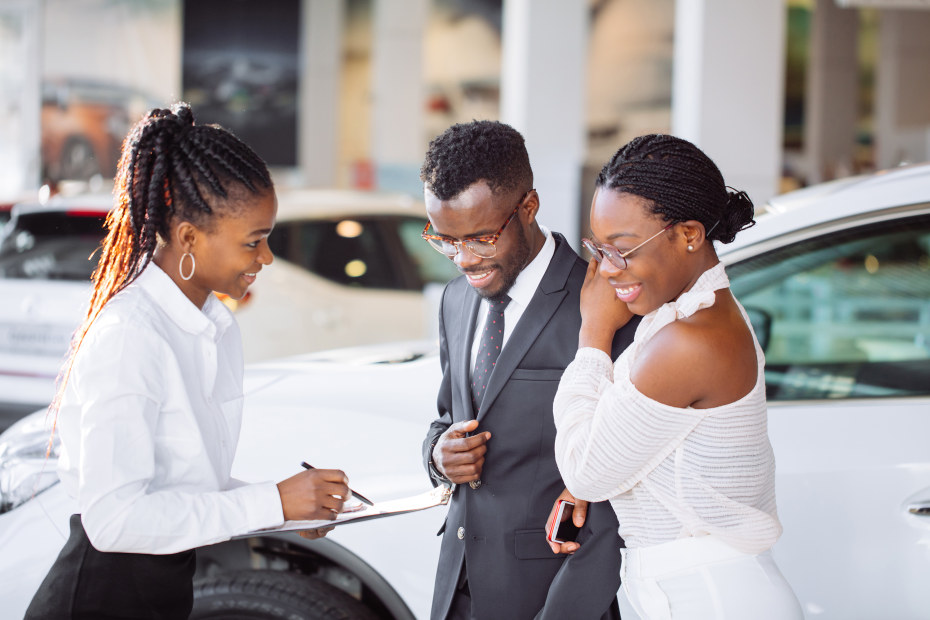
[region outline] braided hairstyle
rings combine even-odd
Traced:
[[[453,125],[430,142],[419,177],[439,200],[450,200],[476,182],[482,180],[486,181],[494,195],[518,190],[522,192],[531,189],[533,182],[533,175],[523,136],[509,125],[495,121],[482,120]]]
[[[707,239],[730,243],[738,232],[755,224],[753,203],[745,192],[728,189],[718,168],[706,154],[693,144],[680,138],[663,134],[651,134],[635,138],[617,151],[599,173],[596,183],[597,187],[640,196],[650,202],[650,210],[668,222],[695,220],[703,223]]]
[[[114,189],[114,207],[105,219],[108,230],[98,264],[92,276],[93,287],[89,307],[83,323],[74,334],[68,360],[60,377],[57,393],[50,409],[57,412],[76,354],[90,327],[109,300],[134,281],[151,261],[157,245],[169,240],[171,223],[177,218],[208,230],[219,206],[226,211],[242,204],[236,199],[241,195],[260,195],[272,190],[272,181],[265,163],[253,150],[227,130],[214,125],[195,125],[191,109],[187,103],[177,103],[170,109],[154,109],[133,126],[123,143]]]

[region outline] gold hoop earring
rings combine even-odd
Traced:
[[[188,252],[181,256],[178,268],[180,276],[182,280],[186,281],[190,280],[193,276],[195,271],[196,265],[195,258],[193,254]],[[183,272],[183,262],[186,257],[190,257],[191,263],[191,268],[189,273],[186,277]]]

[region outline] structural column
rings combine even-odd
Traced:
[[[747,191],[758,206],[777,193],[781,164],[783,113],[785,26],[786,11],[784,0],[677,0],[676,4],[672,107],[672,133],[696,143],[717,163],[729,185]]]
[[[810,56],[806,85],[807,95],[805,103],[804,146],[807,168],[806,181],[811,184],[851,174],[853,164],[859,101],[858,92],[858,9],[839,8],[833,0],[817,0],[813,11],[810,41]]]
[[[372,157],[374,161],[377,188],[382,189],[422,194],[422,186],[419,181],[418,172],[423,156],[424,106],[423,65],[423,42],[430,0],[374,0],[372,103]]]
[[[342,36],[345,6],[343,0],[302,0],[301,51],[300,111],[298,115],[298,158],[301,177],[299,185],[331,187],[337,185],[337,176],[340,82],[342,63]]]
[[[880,12],[880,47],[877,71],[875,114],[876,162],[877,168],[887,168],[902,164],[930,160],[930,108],[926,105],[930,97],[930,36],[930,11],[921,9],[911,10],[888,9]]]
[[[562,0],[505,0],[503,8],[501,119],[521,132],[525,138],[541,203],[539,218],[542,223],[564,234],[573,246],[579,246],[580,181],[586,143],[584,97],[588,23],[588,3]]]
[[[0,198],[20,198],[25,191],[37,189],[40,182],[40,175],[41,45],[41,18],[43,3],[39,0],[8,0],[0,5],[0,74],[5,88],[0,94]]]

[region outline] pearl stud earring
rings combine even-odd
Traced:
[[[694,250],[694,249],[693,245],[689,245],[688,244],[687,249],[689,252],[693,252]]]

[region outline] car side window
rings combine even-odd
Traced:
[[[405,249],[413,261],[423,283],[431,283],[444,284],[461,274],[453,262],[432,248],[421,236],[426,220],[415,218],[405,218],[398,223],[398,233]]]
[[[278,223],[269,238],[269,246],[274,254],[328,280],[344,285],[365,288],[404,289],[403,276],[395,270],[385,256],[387,247],[382,230],[377,220],[365,218],[348,218],[340,220],[287,221]]]
[[[865,398],[930,394],[930,216],[919,216],[826,234],[763,254],[728,267],[732,290],[749,314],[759,340],[765,349],[767,394],[770,400]]]

